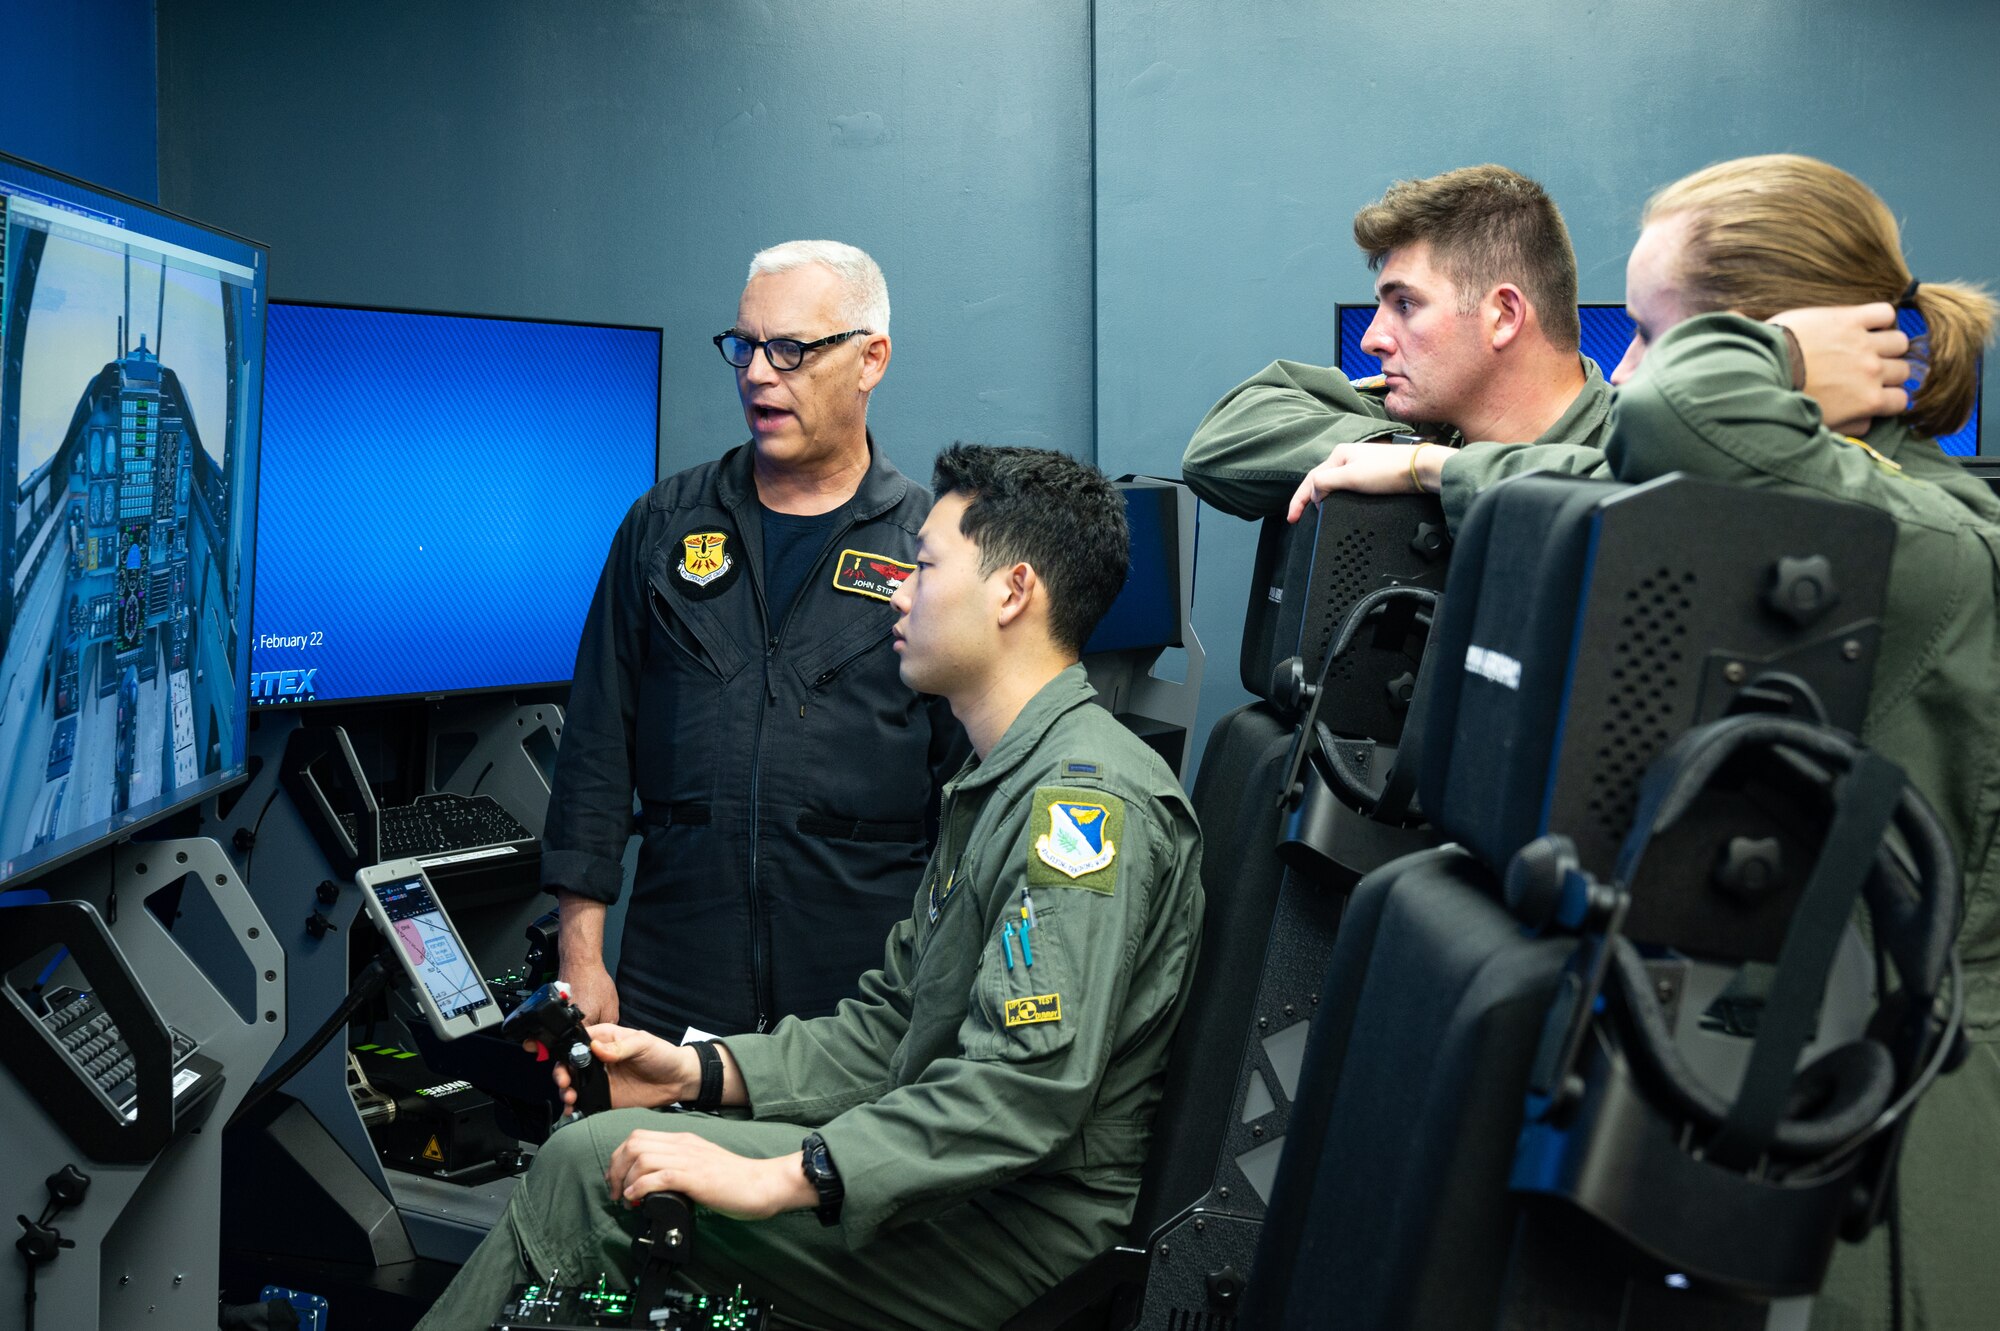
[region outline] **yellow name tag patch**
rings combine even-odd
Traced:
[[[917,566],[882,555],[851,549],[842,550],[831,584],[837,590],[849,592],[886,602],[891,599]]]
[[[1058,1022],[1062,1020],[1060,994],[1047,994],[1007,1000],[1005,1006],[1005,1026],[1009,1027],[1046,1022]]]

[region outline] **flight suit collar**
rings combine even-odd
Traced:
[[[1598,366],[1590,357],[1579,355],[1578,359],[1586,377],[1584,385],[1557,421],[1530,443],[1600,446],[1608,435],[1608,422],[1611,400],[1611,391]],[[1475,442],[1453,427],[1444,441],[1449,447],[1457,448]],[[1385,424],[1392,428],[1405,428],[1392,421]]]
[[[1081,662],[1066,667],[1032,697],[983,761],[975,753],[946,787],[949,795],[1001,781],[1038,749],[1046,733],[1062,715],[1093,701],[1096,695]]]
[[[886,457],[877,446],[870,429],[867,436],[871,462],[855,494],[843,508],[849,523],[860,523],[874,519],[896,507],[908,493],[911,483]],[[754,443],[746,442],[724,455],[717,470],[717,492],[722,505],[743,520],[744,514],[755,507],[757,500],[754,478]]]
[[[1890,461],[1900,463],[1899,453],[1905,449],[1915,434],[1900,417],[1883,417],[1875,420],[1868,431],[1860,437],[1872,449]]]
[[[1553,444],[1588,444],[1600,441],[1600,436],[1607,427],[1611,398],[1610,391],[1597,364],[1588,357],[1578,356],[1587,380],[1564,414],[1534,442]]]

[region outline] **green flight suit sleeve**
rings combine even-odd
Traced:
[[[1073,887],[1050,886],[1029,869],[1034,840],[1032,822],[1011,842],[996,843],[978,871],[994,887],[971,999],[958,1033],[959,1054],[936,1059],[913,1080],[824,1124],[822,1133],[845,1187],[841,1224],[849,1248],[861,1248],[890,1225],[933,1216],[973,1194],[1026,1174],[1076,1143],[1118,1041],[1138,1024],[1166,1019],[1178,996],[1188,949],[1148,956],[1145,979],[1135,981],[1135,960],[1151,927],[1155,898],[1178,868],[1165,814],[1136,798],[1117,809],[1115,870],[1086,875]],[[1018,921],[1017,905],[1023,881],[1036,884],[1035,966],[1006,967],[1000,937],[1003,922]]]
[[[1187,447],[1182,463],[1184,478],[1198,496],[1220,510],[1251,520],[1284,513],[1303,475],[1324,461],[1337,444],[1385,437],[1404,427],[1388,419],[1380,400],[1360,392],[1337,370],[1280,359],[1232,390],[1207,413]]]
[[[1844,444],[1824,429],[1817,403],[1790,387],[1790,368],[1782,330],[1732,314],[1706,314],[1683,321],[1664,333],[1649,351],[1639,372],[1614,398],[1606,456],[1617,478],[1636,483],[1675,471],[1755,486],[1785,483],[1837,498],[1872,489],[1879,483],[1879,465],[1862,449]]]
[[[1555,443],[1512,444],[1492,442],[1472,442],[1460,447],[1442,464],[1440,498],[1448,526],[1455,534],[1474,500],[1489,487],[1510,477],[1531,472],[1549,472],[1590,477],[1608,477],[1609,469],[1604,452],[1593,446]]]
[[[753,1117],[818,1126],[852,1107],[879,1097],[892,1086],[891,1059],[909,1027],[910,1007],[907,982],[914,940],[913,921],[900,921],[888,936],[883,966],[859,977],[860,997],[843,999],[831,1015],[809,1019],[787,1016],[770,1033],[732,1036],[720,1041],[729,1048],[744,1081]]]

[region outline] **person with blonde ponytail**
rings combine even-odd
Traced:
[[[1858,1247],[1842,1246],[1813,1311],[1813,1328],[1986,1328],[2000,1314],[2000,866],[2000,501],[1933,442],[1962,425],[1974,405],[1978,359],[1993,330],[1995,301],[1972,285],[1921,280],[1905,264],[1894,215],[1869,188],[1844,171],[1805,156],[1771,155],[1719,163],[1666,187],[1650,200],[1628,267],[1628,306],[1638,332],[1618,369],[1606,457],[1611,475],[1636,482],[1672,471],[1864,504],[1889,514],[1897,526],[1880,655],[1861,738],[1901,767],[1942,816],[1960,855],[1965,898],[1958,944],[1964,965],[1969,1057],[1921,1100],[1907,1130],[1892,1220]],[[1927,327],[1914,346],[1894,329],[1897,306],[1915,307]]]

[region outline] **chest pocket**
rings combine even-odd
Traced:
[[[1044,901],[1047,894],[1036,894],[1036,921],[1022,942],[1020,911],[1009,908],[984,936],[981,961],[973,983],[965,1032],[965,1056],[988,1061],[1027,1061],[1056,1053],[1073,1042],[1079,1022],[1089,1020],[1092,997],[1077,986],[1086,970],[1073,954],[1074,931],[1068,929],[1069,903]],[[1097,1001],[1110,1001],[1105,993]]]
[[[873,652],[887,649],[897,615],[890,606],[861,601],[855,621],[813,648],[793,659],[792,668],[803,688],[816,691],[831,687]],[[860,599],[842,596],[838,600],[846,602]]]
[[[681,665],[698,671],[718,681],[727,681],[740,671],[748,659],[712,610],[662,589],[656,576],[648,580],[647,597],[655,640],[662,639],[676,652]]]

